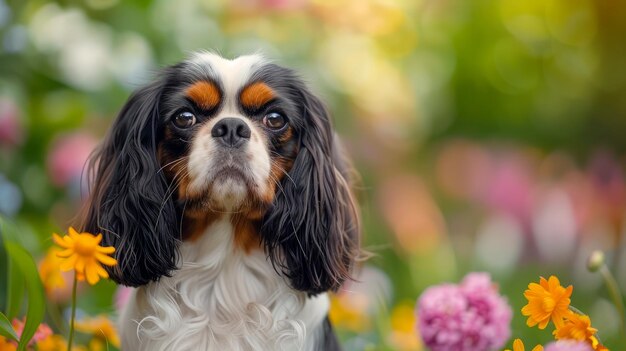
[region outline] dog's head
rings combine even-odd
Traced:
[[[268,62],[255,55],[226,60],[214,54],[200,53],[181,63],[164,69],[156,81],[136,91],[122,109],[103,143],[90,161],[91,190],[82,225],[85,231],[103,233],[105,244],[115,246],[118,265],[109,270],[112,279],[124,285],[139,286],[158,279],[176,269],[179,242],[186,240],[193,241],[214,218],[229,215],[235,227],[235,248],[248,251],[263,246],[278,272],[286,275],[295,289],[315,293],[338,288],[349,276],[358,251],[359,225],[357,210],[349,189],[347,168],[336,142],[327,110],[293,71]]]

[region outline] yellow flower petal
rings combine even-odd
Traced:
[[[99,276],[106,279],[110,277],[109,276],[108,272],[99,265],[96,265],[95,267]]]
[[[109,256],[104,255],[99,253],[96,253],[95,256],[96,259],[101,263],[108,266],[113,266],[117,264],[117,260]]]
[[[86,264],[85,259],[81,258],[78,258],[76,261],[75,266],[75,270],[79,272],[84,272]]]
[[[53,240],[55,243],[63,248],[68,248],[68,246],[64,239],[57,234],[55,233],[53,233]]]
[[[60,264],[60,269],[63,271],[69,271],[73,269],[74,269],[76,262],[78,258],[76,255],[72,255]]]
[[[91,285],[95,285],[99,280],[99,276],[94,266],[88,266],[88,267],[85,271],[85,275],[88,283]]]
[[[111,246],[106,246],[108,247],[99,247],[97,248],[98,252],[106,254],[110,254],[115,252],[115,248]]]
[[[86,280],[85,279],[85,277],[84,273],[76,272],[76,276],[77,280],[82,281]]]
[[[70,237],[76,237],[80,234],[72,227],[69,227],[68,234],[69,232]]]
[[[74,253],[73,249],[64,249],[66,250],[56,252],[56,256],[60,258],[65,258],[69,257],[74,254]]]

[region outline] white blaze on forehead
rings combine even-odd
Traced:
[[[224,90],[225,99],[224,104],[223,111],[229,112],[233,112],[237,111],[237,93],[249,80],[255,70],[267,62],[262,56],[257,54],[240,56],[232,60],[226,59],[216,54],[207,52],[200,52],[193,55],[188,62],[195,65],[200,66],[210,67],[212,72],[216,75]]]

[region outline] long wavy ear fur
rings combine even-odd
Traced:
[[[291,281],[292,288],[314,294],[330,290],[337,290],[346,279],[350,278],[355,259],[359,256],[359,227],[358,210],[346,179],[345,164],[340,156],[340,151],[334,137],[329,116],[323,104],[303,87],[296,89],[302,93],[304,125],[300,134],[300,147],[293,165],[287,176],[281,182],[281,191],[277,192],[273,207],[265,216],[261,229],[261,234],[269,256],[273,263]]]
[[[118,265],[107,269],[112,279],[118,283],[130,286],[139,286],[157,280],[176,268],[178,237],[178,218],[174,202],[166,196],[168,186],[157,159],[157,144],[159,129],[159,102],[163,89],[163,83],[158,81],[137,91],[130,97],[115,121],[104,141],[91,157],[88,166],[88,172],[91,183],[91,192],[87,201],[80,228],[85,231],[103,234],[103,245],[115,246]]]

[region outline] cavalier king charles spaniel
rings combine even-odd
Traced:
[[[134,287],[129,301],[120,315],[119,326],[123,350],[321,350],[330,351],[341,349],[328,319],[329,301],[327,291],[336,291],[352,274],[355,261],[360,257],[358,209],[350,190],[351,169],[334,134],[328,112],[321,101],[314,96],[294,71],[269,62],[257,55],[243,56],[230,60],[204,52],[195,54],[181,63],[165,68],[154,82],[136,91],[125,104],[103,142],[90,159],[88,171],[91,187],[81,226],[84,231],[104,234],[103,245],[115,246],[118,265],[107,269],[111,278],[119,284]]]

